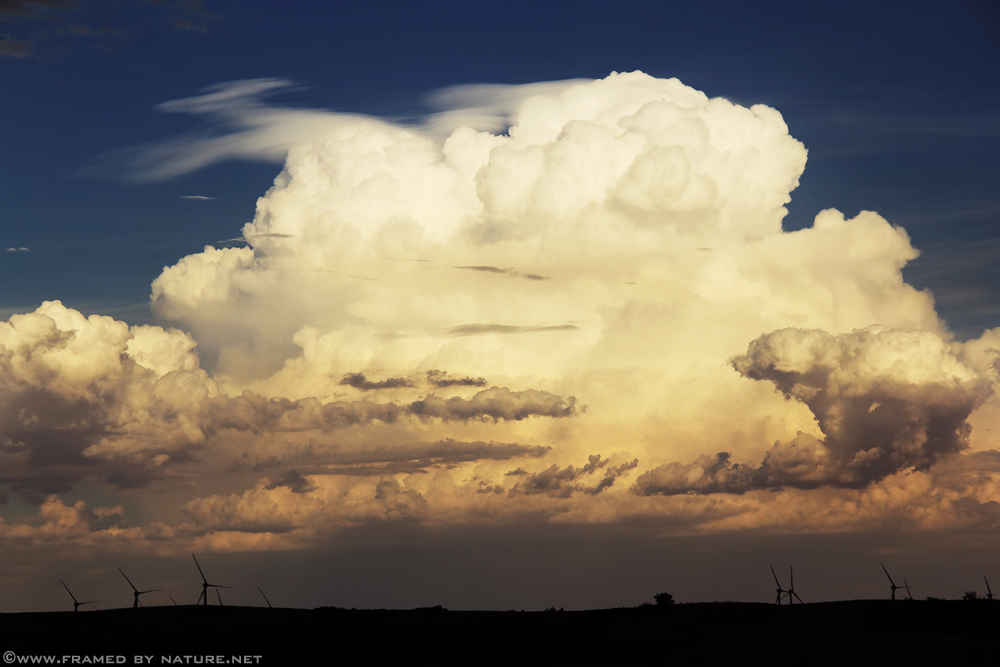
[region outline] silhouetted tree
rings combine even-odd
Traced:
[[[976,591],[966,591],[962,599],[969,601],[978,601],[979,597]]]
[[[674,604],[674,600],[672,594],[666,592],[662,592],[664,593],[654,594],[654,600],[658,606],[666,606]]]

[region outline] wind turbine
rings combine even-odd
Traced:
[[[794,590],[794,575],[793,568],[794,567],[790,566],[790,587],[787,592],[787,596],[789,601],[790,606],[793,602],[793,598],[798,599],[800,603],[804,603]]]
[[[133,590],[134,599],[133,608],[137,608],[141,606],[139,599],[140,595],[152,592],[162,591],[164,589],[152,589],[144,591],[138,591],[132,583],[120,568],[118,568],[121,573],[128,583]]]
[[[260,587],[258,587],[259,592],[261,592],[261,594],[265,600],[269,608],[273,608],[271,604],[264,593]]]
[[[75,597],[68,588],[64,581],[59,580],[70,595],[74,602],[74,612],[78,611],[78,607],[82,605],[88,604],[92,604],[100,600],[88,601],[77,601]]]
[[[988,580],[984,575],[984,580],[986,583],[987,588],[988,592],[987,595],[987,599],[991,601],[994,599],[994,595],[993,595],[988,582]]]
[[[232,587],[214,584],[208,582],[194,554],[191,555],[194,560],[201,576],[203,580],[203,590],[196,604],[201,604],[204,599],[204,606],[208,606],[207,597],[207,590],[210,586],[216,588],[217,596],[218,597],[220,606],[222,606],[221,595],[218,589],[223,588],[232,589]]]
[[[913,600],[910,590],[904,576],[904,586],[907,592],[907,600]]]
[[[781,587],[776,575],[773,569],[773,566],[770,566],[775,582],[777,586],[777,591],[776,604],[780,606],[783,595],[786,591]]]
[[[895,601],[895,593],[898,588],[903,588],[896,585],[895,584],[888,572],[884,566],[884,564],[880,563],[883,569],[890,581],[891,587],[891,600]],[[904,582],[905,585],[905,579]]]

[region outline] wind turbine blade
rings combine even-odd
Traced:
[[[222,600],[221,599],[221,595],[218,589],[218,587],[216,590],[220,607],[223,606]]]
[[[138,592],[138,591],[132,583],[120,568],[118,568],[120,572],[129,584],[132,589],[136,592]]]
[[[268,605],[269,608],[273,608],[271,604],[264,593],[260,587],[258,587],[259,593],[260,591],[263,597],[264,597],[265,601]]]
[[[790,590],[794,590],[794,573],[793,566],[790,566]]]
[[[801,599],[797,594],[793,592],[792,594],[794,594],[795,598],[799,600],[799,602],[804,604],[804,603]]]
[[[191,555],[194,560],[204,583],[208,583],[202,570],[194,554]]]
[[[892,586],[895,586],[894,582],[884,566],[884,564],[880,563],[881,566],[884,571],[889,579]]]
[[[987,588],[989,594],[991,599],[993,595],[988,582],[988,580],[984,575],[984,580],[986,584]]]
[[[60,581],[71,597],[74,601],[74,603],[81,604],[87,604],[85,603],[78,603],[76,599],[66,585],[61,579]]]
[[[779,588],[780,590],[780,583],[777,578],[772,566],[770,566],[770,568],[776,584]]]
[[[202,600],[206,595],[206,589],[203,589],[202,593],[200,594],[197,603],[196,601],[196,606],[201,604]]]
[[[167,595],[171,600],[174,605],[174,606],[178,606],[176,602],[172,597],[172,596]]]

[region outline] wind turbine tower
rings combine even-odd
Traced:
[[[64,581],[59,580],[70,595],[73,600],[74,604],[74,612],[78,611],[79,606],[87,604],[91,604],[95,603],[100,600],[88,601],[77,601]]]
[[[782,598],[786,592],[781,586],[773,569],[773,566],[770,566],[777,588],[776,604],[780,606]]]
[[[790,606],[793,602],[793,595],[800,603],[804,603],[794,590],[794,575],[793,568],[794,567],[790,566],[790,587],[787,592],[788,601]]]
[[[890,581],[891,587],[891,600],[895,601],[895,593],[898,588],[903,588],[905,587],[900,587],[895,584],[888,572],[884,566],[884,564],[880,563],[881,566]]]
[[[223,588],[232,589],[233,587],[209,583],[206,578],[194,554],[191,554],[203,580],[203,590],[196,604],[202,604],[202,600],[205,607],[208,605],[208,598],[207,589],[210,587],[216,588],[217,596],[219,601],[219,605],[222,606],[221,595],[218,589]]]
[[[132,583],[121,569],[120,567],[119,570],[120,572],[129,584],[133,591],[134,599],[133,608],[135,609],[141,607],[141,602],[140,604],[139,597],[143,594],[160,591],[164,589],[152,589],[143,591],[139,591]]]

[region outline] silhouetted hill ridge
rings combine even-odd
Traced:
[[[792,657],[800,664],[872,664],[899,659],[956,664],[994,656],[992,641],[1000,619],[1000,604],[983,601],[910,601],[860,600],[787,606],[758,603],[718,602],[577,611],[452,611],[439,607],[408,610],[320,608],[314,610],[247,607],[161,607],[72,612],[12,613],[0,615],[0,650],[22,655],[125,656],[125,664],[135,664],[134,655],[155,656],[151,664],[209,664],[223,658],[231,664],[289,665],[312,664],[317,652],[335,659],[349,645],[375,652],[379,661],[409,658],[429,650],[436,664],[499,663],[528,660],[531,664],[627,664],[669,660],[685,664],[705,664],[737,658],[745,665],[775,661],[777,655]],[[232,663],[231,657],[248,660]]]

